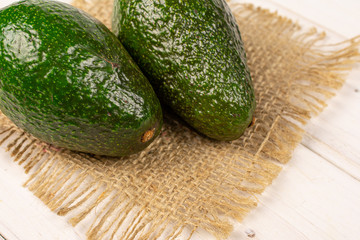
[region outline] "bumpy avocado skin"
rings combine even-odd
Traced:
[[[246,62],[246,57],[240,33],[234,17],[225,1],[221,0],[200,0],[196,1],[162,0],[115,0],[113,19],[113,30],[128,51],[148,78],[161,101],[168,105],[187,122],[200,132],[211,138],[222,140],[233,140],[239,138],[252,121],[252,116],[256,105],[251,77]]]
[[[116,37],[101,23],[87,14],[69,5],[55,1],[25,0],[14,4],[0,10],[0,110],[19,127],[48,143],[73,150],[100,155],[121,156],[133,154],[147,147],[159,133],[162,123],[162,113],[160,104],[149,82]],[[147,132],[147,141],[142,137]]]

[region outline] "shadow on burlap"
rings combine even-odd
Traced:
[[[354,62],[359,61],[359,37],[334,45],[332,51],[326,51],[327,46],[319,45],[326,35],[313,29],[304,33],[298,25],[287,19],[259,8],[244,4],[230,4],[240,26],[256,91],[257,104],[255,125],[247,130],[240,139],[230,142],[218,142],[200,136],[171,114],[165,114],[165,122],[160,136],[147,150],[132,156],[118,159],[94,156],[56,149],[43,143],[17,128],[4,115],[0,115],[0,144],[5,145],[13,157],[31,175],[25,185],[53,211],[60,215],[65,215],[71,224],[76,225],[81,224],[87,231],[88,239],[171,239],[181,235],[189,239],[198,229],[202,229],[223,240],[233,231],[229,218],[233,218],[239,221],[257,204],[257,198],[279,173],[282,165],[289,161],[292,152],[302,138],[303,126],[313,114],[319,113],[325,106],[325,101],[334,95],[334,91],[344,84],[344,76]],[[111,14],[112,0],[95,0],[91,1],[75,0],[74,5],[86,10],[109,26]]]

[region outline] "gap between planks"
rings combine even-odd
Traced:
[[[350,172],[347,168],[351,167],[358,168],[360,167],[356,164],[354,164],[352,160],[347,158],[348,157],[344,156],[339,152],[324,142],[317,138],[306,132],[305,131],[304,138],[307,137],[319,143],[323,148],[336,154],[337,155],[342,157],[342,160],[344,160],[349,164],[345,164],[349,166],[349,167],[345,168],[346,167],[341,166],[332,160],[328,158],[325,155],[320,152],[316,151],[312,148],[302,141],[300,144],[312,152],[325,160],[329,163],[334,166],[341,171],[345,173],[357,181],[360,182],[360,176],[357,175]]]

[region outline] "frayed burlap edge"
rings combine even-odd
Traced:
[[[167,115],[162,135],[147,149],[138,155],[116,161],[112,159],[76,153],[50,146],[39,141],[16,127],[4,116],[0,115],[0,144],[4,145],[16,162],[23,166],[26,172],[31,174],[25,185],[52,210],[61,216],[67,216],[70,223],[75,226],[82,223],[88,230],[87,235],[89,239],[172,239],[182,235],[189,239],[200,228],[212,234],[219,239],[225,239],[233,229],[227,218],[231,217],[240,221],[257,204],[257,198],[278,174],[281,169],[281,164],[290,160],[292,151],[302,141],[303,126],[312,116],[322,111],[328,99],[334,95],[334,91],[343,85],[346,73],[350,70],[353,63],[359,61],[359,53],[360,37],[355,38],[332,46],[332,50],[324,50],[330,46],[319,45],[326,36],[314,29],[305,32],[290,20],[251,5],[237,4],[230,4],[233,11],[239,22],[248,54],[250,68],[253,75],[258,104],[255,125],[247,131],[241,139],[230,143],[221,143],[205,139],[190,130],[179,121]],[[88,11],[109,25],[109,6],[112,2],[96,0],[90,2],[77,0],[74,4]],[[264,37],[264,33],[269,33],[268,28],[274,33],[282,35],[275,38]]]

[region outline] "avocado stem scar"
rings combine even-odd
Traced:
[[[254,116],[253,116],[252,120],[248,127],[252,127],[255,123],[256,120]]]
[[[146,131],[143,135],[141,139],[142,144],[143,143],[147,142],[153,138],[155,132],[155,128],[152,129],[147,131]]]

